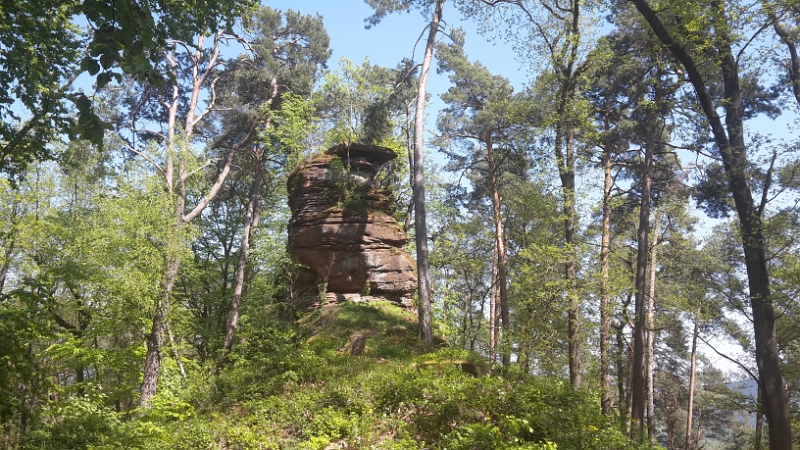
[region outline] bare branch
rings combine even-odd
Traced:
[[[215,159],[208,159],[208,160],[197,168],[189,172],[181,174],[180,180],[181,182],[185,182],[186,180],[207,167],[211,165],[215,162]]]
[[[748,374],[752,379],[758,383],[759,379],[752,371],[737,360],[730,357],[720,352],[707,341],[702,336],[698,335],[698,338],[706,345],[710,348],[718,355],[735,364]]]
[[[760,205],[757,206],[757,209],[759,216],[762,216],[764,208],[768,202],[768,197],[769,189],[772,183],[772,175],[777,157],[777,151],[773,149],[773,154],[770,163],[770,165],[766,173],[765,178],[764,184],[762,188],[762,197]]]
[[[533,16],[523,5],[521,0],[479,0],[483,3],[491,7],[501,4],[507,4],[516,6],[523,10],[523,11],[528,17],[531,22],[536,22]]]
[[[166,171],[151,158],[147,155],[137,150],[124,139],[121,139],[122,144],[131,152],[143,158],[162,174],[166,179]]]
[[[214,198],[220,189],[230,171],[234,157],[237,151],[249,143],[257,133],[257,127],[254,123],[247,136],[233,146],[227,156],[225,165],[214,183],[209,190],[208,194],[203,198],[193,210],[181,218],[182,222],[190,222],[200,215],[205,208]]]
[[[216,91],[215,87],[217,82],[219,81],[220,77],[217,77],[212,80],[210,87],[211,97],[206,108],[202,113],[198,115],[195,121],[193,121],[193,126],[200,122],[209,112],[218,110],[214,108],[216,100]],[[229,110],[233,108],[224,108],[224,110]]]

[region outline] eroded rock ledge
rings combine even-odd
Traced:
[[[294,291],[326,297],[329,301],[365,301],[371,298],[385,299],[402,304],[408,304],[417,286],[415,263],[403,248],[408,237],[393,215],[397,209],[390,191],[380,188],[376,182],[376,176],[384,164],[396,158],[396,154],[389,148],[355,143],[341,143],[297,168],[288,178],[289,205],[293,214],[288,228],[290,252],[297,261],[304,266],[294,283]]]

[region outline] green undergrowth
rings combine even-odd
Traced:
[[[350,304],[323,308],[300,319],[296,326],[273,326],[244,337],[229,365],[216,376],[198,368],[188,384],[167,377],[151,411],[143,415],[116,413],[103,406],[103,399],[88,395],[71,402],[70,420],[51,424],[30,435],[24,448],[139,449],[363,449],[424,449],[457,450],[480,449],[639,449],[616,429],[616,419],[600,415],[598,395],[590,390],[575,391],[563,380],[532,377],[513,371],[501,375],[489,373],[489,368],[479,355],[446,348],[427,350],[417,339],[413,314],[386,303]],[[364,355],[354,357],[344,351],[351,336],[360,331],[368,334]]]

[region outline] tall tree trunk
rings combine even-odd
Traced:
[[[507,287],[507,257],[506,253],[504,227],[501,208],[502,204],[497,173],[497,167],[494,155],[493,142],[491,131],[487,131],[486,136],[487,153],[486,158],[490,184],[491,188],[493,219],[495,227],[495,250],[497,261],[497,295],[499,310],[499,317],[502,325],[503,337],[502,361],[504,366],[510,365],[510,353],[507,348],[509,344],[508,339],[510,316]]]
[[[628,375],[629,371],[626,361],[626,348],[623,335],[625,326],[624,322],[620,322],[619,327],[616,327],[616,335],[617,353],[616,357],[617,381],[617,386],[619,401],[619,424],[621,432],[627,434],[629,430],[629,404],[630,404],[626,388],[630,380]]]
[[[491,371],[495,370],[497,352],[498,336],[498,318],[499,314],[498,301],[498,285],[497,262],[497,253],[495,248],[493,254],[491,277],[491,286],[489,292],[489,353],[489,357],[491,364]]]
[[[798,53],[796,42],[792,39],[792,35],[785,29],[774,11],[769,11],[769,18],[773,25],[774,30],[789,52],[789,64],[785,64],[788,77],[792,85],[792,91],[796,101],[800,106],[800,57]]]
[[[579,323],[579,301],[577,289],[577,273],[576,266],[577,240],[575,202],[575,164],[573,130],[563,123],[559,123],[556,130],[555,149],[562,189],[562,204],[564,219],[565,243],[569,253],[565,266],[565,278],[569,284],[568,327],[568,353],[570,382],[573,387],[579,387],[581,383],[580,365],[581,367],[580,350]],[[567,94],[563,94],[560,109],[563,122],[567,122],[565,116],[567,111],[568,99]]]
[[[692,423],[693,419],[694,395],[695,387],[696,357],[697,343],[699,332],[699,318],[700,314],[698,310],[695,315],[691,354],[689,379],[688,392],[687,415],[685,435],[685,446],[686,450],[691,450],[691,436],[693,425]]]
[[[412,127],[411,116],[411,104],[406,104],[406,121],[404,129],[406,135],[406,139],[408,166],[410,169],[414,169],[414,150],[413,148],[414,142],[411,135]],[[409,184],[412,188],[412,193],[409,205],[406,210],[404,222],[404,230],[407,234],[410,230],[414,209],[414,171],[410,170],[409,175]]]
[[[646,294],[646,280],[648,259],[650,206],[651,198],[653,157],[656,143],[655,130],[650,126],[646,132],[644,169],[642,177],[642,188],[639,217],[637,258],[635,278],[635,320],[633,334],[632,407],[632,420],[631,437],[638,442],[642,442],[644,429],[645,389],[644,363],[645,359],[645,334],[646,316],[645,312]]]
[[[169,339],[169,343],[172,348],[175,359],[182,379],[185,381],[187,380],[187,376],[178,347],[176,346],[175,341],[173,334],[169,325],[169,321],[167,319],[165,322],[165,328]]]
[[[651,247],[650,270],[650,281],[647,308],[646,329],[647,333],[646,352],[646,380],[647,402],[647,426],[648,436],[651,444],[655,445],[656,441],[655,430],[656,432],[654,403],[654,383],[653,379],[654,367],[654,308],[656,277],[657,257],[657,247],[659,243],[658,227],[660,218],[656,211],[653,226],[653,238]]]
[[[157,303],[150,333],[147,340],[147,350],[145,360],[144,370],[139,402],[140,407],[149,408],[157,390],[157,384],[159,376],[159,368],[161,364],[161,350],[163,346],[163,339],[166,323],[166,316],[168,311],[173,289],[180,263],[179,257],[175,254],[168,252],[165,272],[162,281],[162,298]]]
[[[433,345],[429,257],[425,197],[424,172],[424,157],[425,105],[428,79],[436,37],[441,19],[445,0],[437,0],[429,30],[419,81],[417,102],[415,115],[414,176],[413,190],[415,217],[415,238],[417,257],[419,306],[419,331],[421,339],[428,345]]]
[[[174,235],[167,236],[164,272],[161,279],[162,298],[156,301],[156,310],[153,317],[152,327],[147,339],[147,348],[139,403],[140,407],[149,408],[151,404],[152,399],[156,394],[162,355],[163,339],[174,286],[180,265],[180,258],[175,241],[180,234],[183,222],[182,218],[184,211],[184,197],[180,195],[175,196],[176,181],[174,176],[177,139],[177,122],[180,96],[178,85],[174,85],[168,105],[167,142],[165,167],[163,173],[167,192],[175,203],[175,214]],[[177,77],[177,70],[176,53],[165,57],[171,68],[173,75]],[[189,117],[194,112],[190,110]],[[181,175],[179,170],[179,181]]]
[[[610,345],[611,318],[609,284],[610,244],[611,193],[612,185],[610,146],[607,146],[603,154],[604,177],[602,233],[600,259],[601,268],[600,323],[600,366],[602,382],[602,390],[601,405],[602,413],[607,415],[611,413],[611,386],[610,357],[609,353]]]
[[[632,384],[633,376],[633,351],[632,347],[629,343],[626,349],[626,367],[625,400],[625,429],[630,433],[633,427],[633,399],[632,390],[633,382]]]
[[[579,296],[577,286],[577,251],[575,201],[575,161],[573,141],[575,127],[573,106],[578,78],[581,39],[580,20],[581,0],[570,0],[568,9],[559,5],[557,12],[549,8],[550,14],[544,19],[547,24],[540,23],[524,6],[523,2],[506,0],[484,1],[487,5],[512,4],[520,7],[537,30],[544,41],[548,43],[552,68],[558,79],[557,100],[554,151],[561,181],[565,236],[565,246],[570,253],[565,264],[565,277],[569,285],[568,326],[569,366],[570,380],[572,387],[579,387],[581,383],[581,376]],[[558,29],[558,38],[551,38],[546,31],[552,24],[551,20],[559,22],[563,29]],[[563,42],[563,45],[550,45],[551,41]]]
[[[240,305],[245,279],[245,272],[250,243],[256,224],[256,217],[260,202],[260,194],[264,173],[264,163],[261,159],[261,153],[264,149],[259,149],[256,158],[255,176],[251,188],[244,221],[238,265],[235,274],[235,280],[234,293],[226,329],[226,333],[222,351],[217,365],[223,365],[232,347],[238,323]]]
[[[759,386],[757,395],[756,412],[756,419],[753,450],[761,450],[762,446],[763,423],[762,402],[763,400],[761,388]]]
[[[728,19],[723,1],[711,3],[715,21],[713,40],[719,59],[724,99],[722,106],[725,112],[724,125],[707,82],[693,58],[679,41],[675,40],[646,0],[631,0],[660,40],[681,63],[694,88],[697,100],[708,121],[725,170],[727,184],[734,201],[740,226],[741,237],[747,274],[755,341],[756,358],[769,432],[770,450],[788,450],[792,448],[792,430],[788,404],[788,397],[784,387],[777,346],[775,324],[776,317],[771,298],[770,282],[766,254],[766,243],[763,230],[763,211],[766,199],[764,194],[760,205],[756,206],[750,184],[751,179],[744,135],[744,118],[737,62],[732,47],[732,34],[728,27]]]
[[[208,189],[206,194],[190,212],[186,213],[185,207],[186,195],[186,181],[198,171],[187,171],[182,161],[177,161],[177,173],[175,175],[178,139],[177,122],[181,97],[178,86],[174,85],[169,99],[162,102],[167,109],[167,143],[164,167],[161,167],[148,160],[163,176],[166,190],[175,202],[175,223],[170,232],[175,234],[166,236],[167,244],[165,259],[165,267],[161,283],[162,297],[157,303],[151,330],[147,339],[147,350],[139,403],[141,407],[149,407],[156,393],[163,346],[163,335],[167,328],[167,319],[180,265],[180,250],[183,226],[198,217],[219,192],[231,169],[234,157],[238,150],[249,143],[256,135],[258,120],[252,121],[247,135],[232,146],[214,182]],[[214,107],[214,95],[202,113],[198,114],[196,108],[202,94],[202,88],[218,64],[220,40],[224,32],[218,32],[214,37],[213,50],[206,61],[199,49],[192,59],[192,87],[181,138],[186,144],[191,141],[195,127]],[[166,54],[166,59],[173,73],[177,77],[177,54]],[[199,36],[196,48],[203,48],[204,36]],[[127,147],[134,152],[142,155],[131,147]]]

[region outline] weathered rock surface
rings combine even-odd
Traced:
[[[331,298],[343,298],[361,294],[385,298],[396,302],[407,303],[417,286],[414,262],[403,248],[408,238],[393,215],[396,208],[391,193],[377,186],[375,179],[382,165],[396,157],[393,151],[386,148],[355,143],[349,144],[342,143],[302,165],[290,176],[288,182],[289,200],[292,216],[288,231],[290,252],[304,267],[295,283],[295,289],[308,293],[317,293],[321,290]]]

